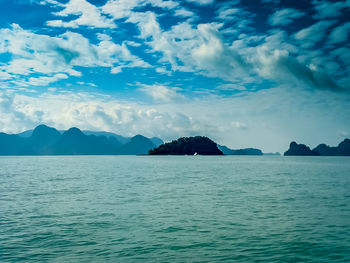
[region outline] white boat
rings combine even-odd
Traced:
[[[195,151],[194,156],[198,155],[197,151],[196,153]]]

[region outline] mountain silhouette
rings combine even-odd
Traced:
[[[0,133],[0,155],[29,155],[33,154],[33,150],[32,150],[28,141],[16,135],[3,133]]]
[[[45,125],[39,125],[34,129],[30,138],[29,144],[30,144],[34,154],[44,155],[45,154],[51,154],[53,153],[51,147],[59,138],[61,135],[59,131],[58,131],[54,128],[49,127]]]
[[[350,139],[345,139],[338,145],[337,150],[337,154],[340,156],[350,156]]]
[[[154,149],[149,151],[149,155],[192,155],[196,154],[205,155],[223,155],[222,151],[219,150],[216,143],[206,137],[200,136],[196,136],[194,137],[183,137],[168,143],[163,144],[158,147]]]
[[[133,137],[132,137],[130,141],[121,147],[120,152],[120,154],[126,155],[141,154],[147,154],[149,150],[150,150],[156,147],[156,145],[149,139],[141,135],[137,135]]]
[[[111,132],[97,131],[83,130],[82,132],[87,135],[104,136],[108,137],[106,138],[113,137],[119,141],[120,143],[120,145],[122,145],[130,141],[131,138],[129,137],[125,137]],[[162,139],[157,138],[160,140]]]
[[[310,148],[303,144],[297,144],[295,141],[291,142],[289,148],[284,154],[286,156],[318,156],[321,154],[318,152],[310,149]]]
[[[350,139],[345,138],[341,143],[339,143],[337,147],[332,147],[325,144],[320,144],[312,150],[310,148],[303,144],[297,144],[296,142],[292,142],[290,145],[289,149],[283,154],[286,156],[290,155],[301,156],[319,156],[317,155],[324,156],[350,156]]]
[[[318,151],[322,156],[350,156],[350,141],[349,139],[344,139],[340,144],[339,142],[338,146],[334,147],[329,146],[325,144],[321,144],[317,146],[314,150]]]
[[[316,151],[322,156],[333,156],[337,155],[337,151],[336,147],[331,147],[325,144],[321,144],[319,145],[315,148],[313,149]]]
[[[217,145],[219,149],[220,150],[222,151],[224,155],[263,155],[262,151],[259,149],[252,148],[248,148],[242,149],[234,150],[222,145]]]
[[[112,145],[105,136],[85,135],[80,129],[73,127],[68,130],[62,134],[58,140],[53,146],[53,150],[54,154],[77,155],[90,155],[113,154],[117,154],[117,148]]]
[[[77,128],[73,127],[66,131],[60,131],[42,124],[38,126],[34,129],[23,132],[16,135],[3,133],[0,133],[0,155],[110,155],[131,154],[129,155],[142,154],[147,154],[149,150],[154,148],[157,144],[164,142],[157,137],[150,139],[140,135],[130,138],[107,132],[102,132],[86,131],[86,133]],[[152,141],[156,141],[155,145]]]
[[[150,138],[150,139],[155,146],[156,147],[160,146],[160,145],[164,144],[163,140],[161,140],[161,139],[157,137],[152,137],[154,138]]]

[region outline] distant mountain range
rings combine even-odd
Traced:
[[[147,154],[149,150],[157,147],[164,142],[159,138],[148,138],[141,135],[137,135],[133,137],[125,137],[112,133],[106,132],[82,131],[77,128],[71,128],[66,131],[59,131],[54,128],[49,127],[45,125],[39,125],[34,130],[30,130],[17,134],[12,134],[0,133],[0,155],[105,155],[109,154],[114,155],[128,155]]]
[[[224,155],[263,155],[263,152],[259,149],[251,148],[239,149],[237,150],[231,149],[227,147],[222,145],[218,145],[219,150],[221,150],[222,151]]]
[[[143,155],[148,153],[152,155],[161,154],[174,154],[181,155],[185,154],[192,155],[196,153],[203,155],[279,155],[279,153],[273,153],[265,154],[259,149],[252,148],[236,149],[231,149],[223,145],[219,145],[208,138],[203,136],[187,137],[180,138],[169,143],[165,143],[158,137],[148,138],[142,135],[137,135],[133,137],[125,137],[111,132],[82,130],[74,127],[67,130],[60,130],[44,125],[39,125],[35,129],[22,132],[18,134],[8,134],[0,132],[0,155]],[[312,150],[307,145],[291,142],[289,149],[283,154],[286,156],[294,155],[299,156],[350,156],[350,139],[346,139],[337,146],[332,147],[322,143]]]
[[[337,146],[333,147],[323,144],[318,145],[317,147],[311,150],[309,147],[303,144],[298,144],[294,141],[290,143],[289,149],[283,154],[286,156],[350,156],[350,139],[345,139]]]
[[[180,138],[170,143],[165,144],[161,139],[156,137],[150,138],[141,135],[137,135],[133,137],[125,137],[111,132],[83,130],[74,127],[67,130],[60,130],[44,125],[38,125],[35,129],[22,132],[18,134],[12,134],[0,133],[0,155],[130,155],[153,154],[185,154],[220,155],[263,155],[262,151],[258,149],[250,148],[234,150],[222,145],[218,145],[207,137],[200,136]]]

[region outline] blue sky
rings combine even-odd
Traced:
[[[140,133],[149,136],[158,136],[167,141],[181,136],[204,135],[233,148],[248,147],[258,147],[266,151],[283,151],[292,139],[313,146],[323,142],[334,145],[350,135],[350,41],[350,1],[327,1],[233,0],[229,1],[197,0],[169,1],[153,0],[0,0],[0,130],[7,132],[19,132],[43,123],[62,129],[76,126],[82,129],[105,130],[128,136]]]

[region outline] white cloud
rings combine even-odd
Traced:
[[[349,67],[350,65],[350,48],[346,47],[341,47],[339,48],[334,50],[330,53],[333,55],[337,58],[341,60],[345,65]]]
[[[168,1],[160,0],[108,0],[106,4],[105,5],[101,7],[102,12],[111,16],[116,20],[125,18],[129,18],[131,16],[135,13],[137,13],[137,12],[133,10],[137,7],[145,6],[149,5],[165,9],[172,9],[176,10],[177,8],[181,9],[178,2],[169,0]],[[138,15],[142,15],[141,11]]]
[[[209,24],[200,24],[194,27],[188,22],[180,23],[172,27],[167,31],[162,30],[158,22],[155,14],[151,12],[141,14],[133,14],[128,20],[128,22],[136,23],[140,31],[140,38],[146,39],[146,43],[151,46],[153,52],[161,52],[163,56],[160,60],[161,63],[170,63],[172,70],[177,71],[193,72],[207,76],[224,78],[232,81],[237,78],[241,79],[247,76],[248,67],[246,65],[244,60],[237,51],[225,44],[218,29],[221,25],[215,23]]]
[[[176,9],[175,12],[175,16],[184,17],[195,17],[195,14],[191,11],[188,10],[184,8],[178,8],[180,9]]]
[[[28,127],[34,126],[37,121],[40,123],[43,112],[40,110],[28,110],[29,105],[27,103],[23,104],[15,99],[16,95],[13,92],[0,90],[0,122],[1,132],[10,132],[8,133],[18,132]]]
[[[184,98],[180,93],[177,92],[181,89],[174,87],[169,87],[162,85],[155,84],[153,85],[142,85],[142,86],[139,90],[146,93],[147,95],[151,96],[154,100],[159,101],[168,102],[176,100],[180,100]]]
[[[349,40],[350,28],[350,22],[347,22],[335,28],[334,29],[329,36],[329,42],[332,44],[336,44],[344,42],[348,40]]]
[[[47,5],[49,4],[58,6],[62,6],[64,5],[55,0],[43,0],[38,3],[41,5]]]
[[[265,78],[275,80],[281,83],[287,84],[291,82],[297,84],[302,85],[302,87],[306,88],[310,87],[316,89],[320,89],[339,90],[341,89],[331,78],[326,72],[315,70],[304,65],[298,62],[294,57],[290,56],[289,52],[285,50],[278,50],[280,49],[272,50],[265,46],[261,46],[258,50],[257,56],[258,58],[259,67],[258,71],[259,75]]]
[[[105,5],[101,7],[103,13],[111,15],[114,19],[120,19],[128,17],[132,14],[132,10],[143,2],[142,0],[108,0],[108,1]]]
[[[46,86],[51,83],[54,82],[55,82],[59,80],[66,79],[69,77],[65,74],[61,73],[58,73],[50,77],[45,76],[39,77],[33,78],[35,77],[30,77],[28,83],[29,85],[38,86]]]
[[[102,15],[100,10],[96,6],[91,4],[85,0],[70,0],[69,2],[63,5],[64,9],[53,14],[57,16],[67,17],[70,15],[76,15],[80,16],[76,19],[66,22],[59,20],[52,20],[47,22],[47,25],[54,27],[67,27],[76,28],[80,26],[86,26],[98,28],[115,28],[116,26],[114,22],[110,19]]]
[[[244,59],[238,52],[238,50],[231,48],[224,43],[218,30],[213,25],[207,24],[198,25],[198,36],[199,40],[196,47],[192,51],[192,56],[199,70],[205,70],[205,75],[212,76],[217,76],[232,81],[237,79],[244,80],[249,74],[249,68]]]
[[[295,20],[304,16],[306,14],[305,13],[300,11],[293,8],[285,8],[277,11],[272,15],[270,16],[269,20],[271,25],[280,25],[284,26],[288,24],[289,24]]]
[[[221,19],[227,19],[231,20],[235,17],[240,17],[242,10],[239,8],[226,8],[226,7],[219,10],[219,15],[217,16]]]
[[[7,72],[3,70],[0,70],[0,80],[7,80],[12,78],[13,76],[11,75]]]
[[[246,129],[248,128],[246,124],[242,122],[236,121],[235,121],[231,123],[231,125],[233,128],[242,129]]]
[[[231,91],[242,91],[247,89],[243,85],[236,83],[225,83],[227,84],[222,84],[216,87],[216,88],[220,90]]]
[[[312,3],[313,4],[316,11],[316,13],[313,17],[320,19],[336,17],[342,14],[342,10],[350,8],[350,0],[331,1],[323,0],[313,0]]]
[[[31,76],[29,80],[31,85],[42,84],[50,80],[60,79],[51,77],[57,74],[66,74],[72,76],[81,76],[81,73],[73,68],[77,66],[88,67],[108,67],[112,69],[117,68],[121,71],[124,67],[150,67],[150,65],[138,57],[132,54],[124,43],[120,44],[116,44],[105,35],[99,35],[100,41],[96,44],[91,44],[88,39],[79,34],[68,31],[61,35],[54,37],[46,35],[40,35],[24,29],[15,24],[10,28],[0,29],[0,51],[9,53],[13,55],[13,59],[6,64],[0,65],[0,71],[5,73],[1,74],[8,77],[12,74],[20,78],[36,73],[44,74],[49,76],[40,77],[37,81],[34,81],[35,76]]]
[[[334,25],[337,21],[335,20],[329,20],[325,21],[320,21],[308,27],[301,30],[294,35],[295,39],[299,41],[301,46],[306,48],[310,48],[312,47],[318,42],[324,39],[327,34],[327,30],[328,30],[330,26]]]
[[[186,1],[195,3],[201,5],[206,5],[214,3],[214,0],[186,0]]]

